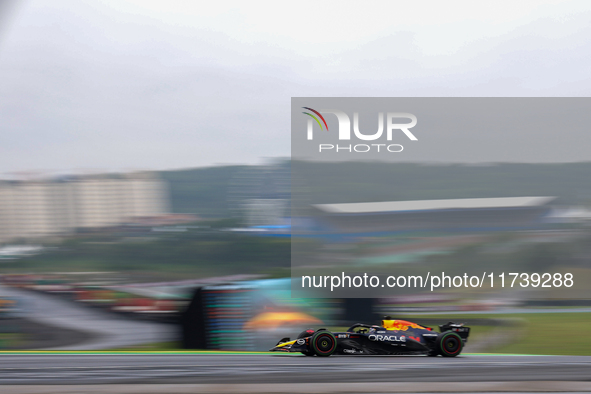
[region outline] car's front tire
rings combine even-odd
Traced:
[[[327,357],[331,355],[335,352],[337,345],[337,341],[335,337],[331,332],[327,331],[317,331],[312,337],[310,341],[310,345],[312,350],[315,355],[322,357]]]

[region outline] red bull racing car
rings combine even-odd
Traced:
[[[359,323],[352,326],[345,332],[331,332],[325,329],[314,330],[310,329],[303,332],[294,341],[284,337],[269,351],[300,352],[307,356],[317,356],[326,357],[333,354],[366,355],[420,355],[454,357],[460,354],[469,336],[470,328],[463,325],[450,322],[439,326],[440,332],[435,332],[431,328],[403,320],[394,320],[389,317],[385,317],[381,326],[363,324]]]

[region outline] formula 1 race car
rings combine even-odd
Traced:
[[[325,357],[335,354],[368,355],[420,355],[454,357],[460,354],[469,336],[470,328],[463,325],[450,322],[439,326],[440,332],[434,332],[431,328],[403,320],[394,320],[387,316],[382,321],[381,326],[358,323],[352,326],[345,332],[331,332],[325,329],[315,330],[311,329],[304,331],[294,341],[283,337],[271,351],[300,352],[307,356],[320,356]]]

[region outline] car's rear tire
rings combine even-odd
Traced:
[[[312,350],[315,355],[322,357],[327,357],[331,355],[335,352],[337,344],[336,338],[333,334],[328,331],[317,331],[312,337],[310,341],[310,345]]]
[[[437,341],[437,348],[440,354],[444,357],[454,357],[460,354],[462,350],[463,346],[463,342],[461,337],[457,333],[450,331],[441,334]]]

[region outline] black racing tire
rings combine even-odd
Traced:
[[[337,341],[335,337],[331,332],[322,330],[315,333],[312,337],[310,341],[310,347],[314,354],[321,357],[327,357],[331,355],[335,352],[337,345]]]
[[[463,341],[461,337],[456,333],[452,331],[448,331],[441,334],[437,340],[437,349],[443,357],[455,357],[460,354],[463,348]]]

